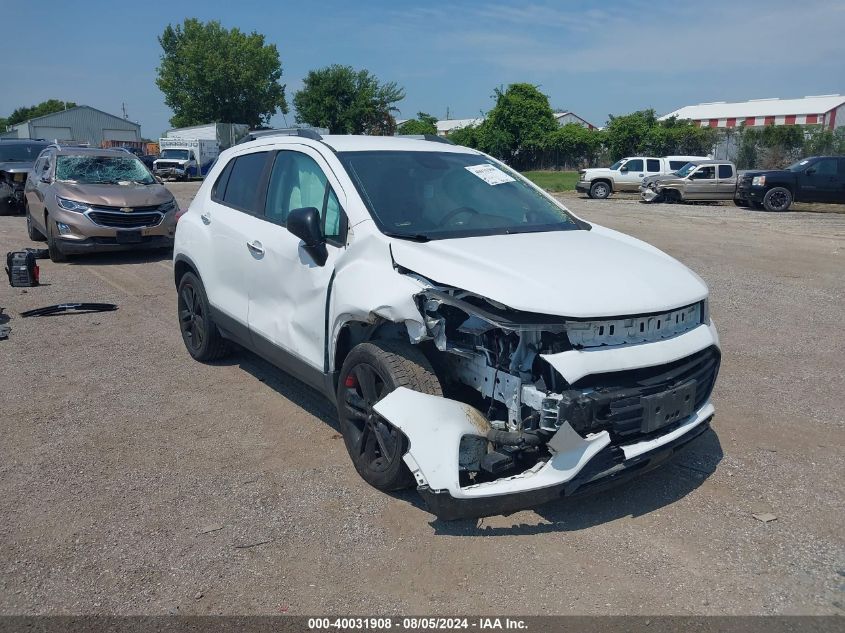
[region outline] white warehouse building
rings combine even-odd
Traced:
[[[661,121],[673,117],[692,121],[701,127],[730,128],[745,126],[756,127],[771,125],[821,125],[832,130],[845,125],[845,96],[837,94],[830,94],[791,99],[759,99],[742,102],[714,102],[682,107],[659,118]]]

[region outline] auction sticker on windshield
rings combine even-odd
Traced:
[[[493,165],[487,164],[467,166],[465,168],[472,173],[489,184],[494,185],[502,184],[515,181],[515,179]]]

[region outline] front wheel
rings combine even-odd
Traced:
[[[774,187],[764,194],[763,205],[766,210],[772,212],[780,212],[788,210],[792,203],[792,194],[788,189],[781,187]]]
[[[379,340],[360,344],[353,348],[344,362],[339,375],[337,395],[338,418],[346,447],[354,466],[362,478],[375,488],[385,491],[407,488],[413,484],[413,477],[401,459],[408,449],[408,439],[401,431],[375,412],[372,407],[387,394],[401,386],[427,394],[442,396],[441,385],[431,365],[419,349],[403,342]]]
[[[48,234],[47,239],[48,251],[51,261],[58,263],[65,262],[67,261],[67,256],[61,249],[58,243],[57,234],[58,229],[55,222],[47,215],[45,218],[45,222]]]
[[[32,222],[31,215],[29,211],[28,205],[26,205],[25,210],[26,226],[28,237],[33,241],[44,241],[45,238],[38,229],[35,228]]]
[[[596,182],[591,186],[590,191],[590,197],[596,199],[606,199],[610,195],[611,191],[610,185],[605,182]]]

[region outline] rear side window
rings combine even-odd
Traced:
[[[658,172],[661,170],[660,165],[660,161],[657,159],[647,159],[647,172]]]
[[[837,174],[837,159],[831,158],[829,159],[825,159],[819,160],[814,166],[816,175],[827,176],[832,176]]]
[[[718,178],[729,178],[733,177],[733,169],[731,165],[719,165],[718,170]]]
[[[213,186],[211,194],[212,201],[222,202],[234,161],[234,160],[227,163],[227,164]]]
[[[231,168],[222,201],[225,205],[249,212],[255,212],[262,178],[268,152],[259,152],[239,156],[231,162]]]
[[[686,165],[688,161],[676,160],[674,161],[670,161],[669,164],[670,168],[674,171],[676,171],[680,169],[685,165]]]

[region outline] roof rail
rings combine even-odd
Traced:
[[[250,131],[237,143],[239,144],[269,136],[298,136],[318,141],[322,141],[322,136],[318,129],[312,128],[277,128],[279,129],[256,130]]]
[[[420,135],[395,135],[400,138],[405,138],[419,140],[426,140],[426,141],[442,143],[446,144],[455,145],[455,143],[446,137],[444,137],[432,134],[424,134]]]

